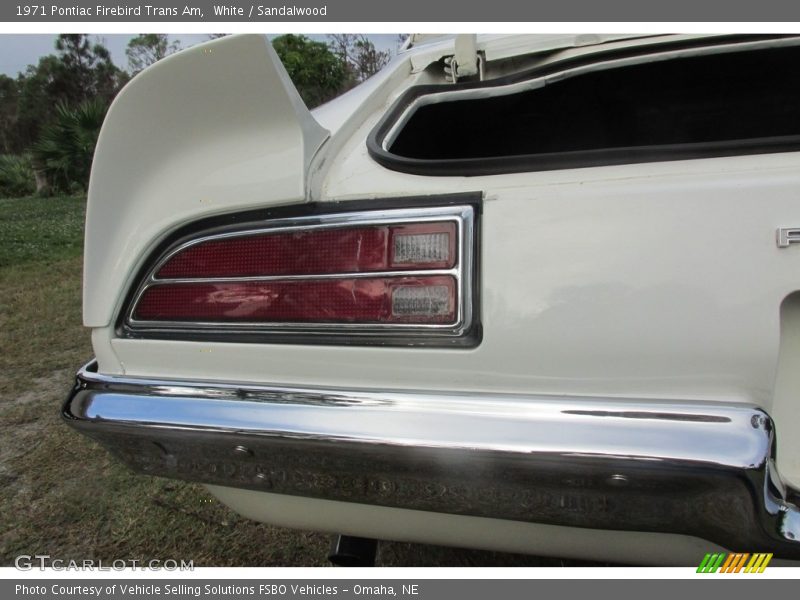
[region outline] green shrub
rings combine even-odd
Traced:
[[[30,157],[27,155],[0,155],[0,197],[6,198],[17,197],[32,195],[35,190],[35,179]]]
[[[108,106],[100,100],[90,100],[73,107],[62,104],[57,105],[55,119],[43,128],[38,140],[33,147],[33,159],[44,173],[53,192],[73,193],[87,188],[93,155],[97,139]]]

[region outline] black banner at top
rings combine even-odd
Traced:
[[[140,22],[144,21],[191,22],[241,22],[258,23],[281,22],[404,22],[417,21],[450,23],[458,22],[728,22],[800,22],[800,3],[793,0],[660,0],[568,0],[529,2],[517,0],[456,0],[432,2],[428,0],[381,1],[371,0],[230,0],[226,2],[215,2],[211,0],[190,0],[186,2],[146,3],[118,1],[102,2],[95,0],[49,0],[42,3],[1,3],[0,8],[0,22]]]

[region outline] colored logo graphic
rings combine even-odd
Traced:
[[[763,573],[773,556],[773,553],[757,553],[753,554],[743,553],[734,553],[730,554],[722,553],[707,553],[703,559],[697,569],[697,573],[737,573],[741,572],[746,573]]]

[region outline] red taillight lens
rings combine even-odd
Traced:
[[[307,280],[303,281],[239,282],[164,284],[148,288],[138,303],[134,316],[135,320],[156,321],[264,322],[281,323],[291,322],[370,323],[447,323],[453,321],[456,309],[456,281],[452,276],[422,277],[416,277]]]
[[[351,212],[281,219],[234,229],[218,229],[177,243],[158,258],[138,288],[127,311],[125,326],[137,332],[188,331],[195,337],[209,331],[218,336],[276,333],[269,340],[305,339],[329,341],[347,336],[346,343],[438,343],[443,338],[461,336],[473,323],[474,208],[468,205]]]
[[[177,252],[155,273],[158,279],[278,276],[291,275],[317,275],[406,270],[411,268],[432,269],[449,269],[455,264],[456,232],[455,222],[442,222],[404,225],[286,231],[216,239],[195,244]]]

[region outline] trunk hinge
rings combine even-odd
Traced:
[[[477,75],[479,80],[484,80],[484,61],[483,56],[477,51],[477,36],[474,34],[466,34],[464,35],[457,35],[455,39],[455,54],[444,58],[444,69],[445,77],[450,83],[455,83],[460,79],[473,77]]]

